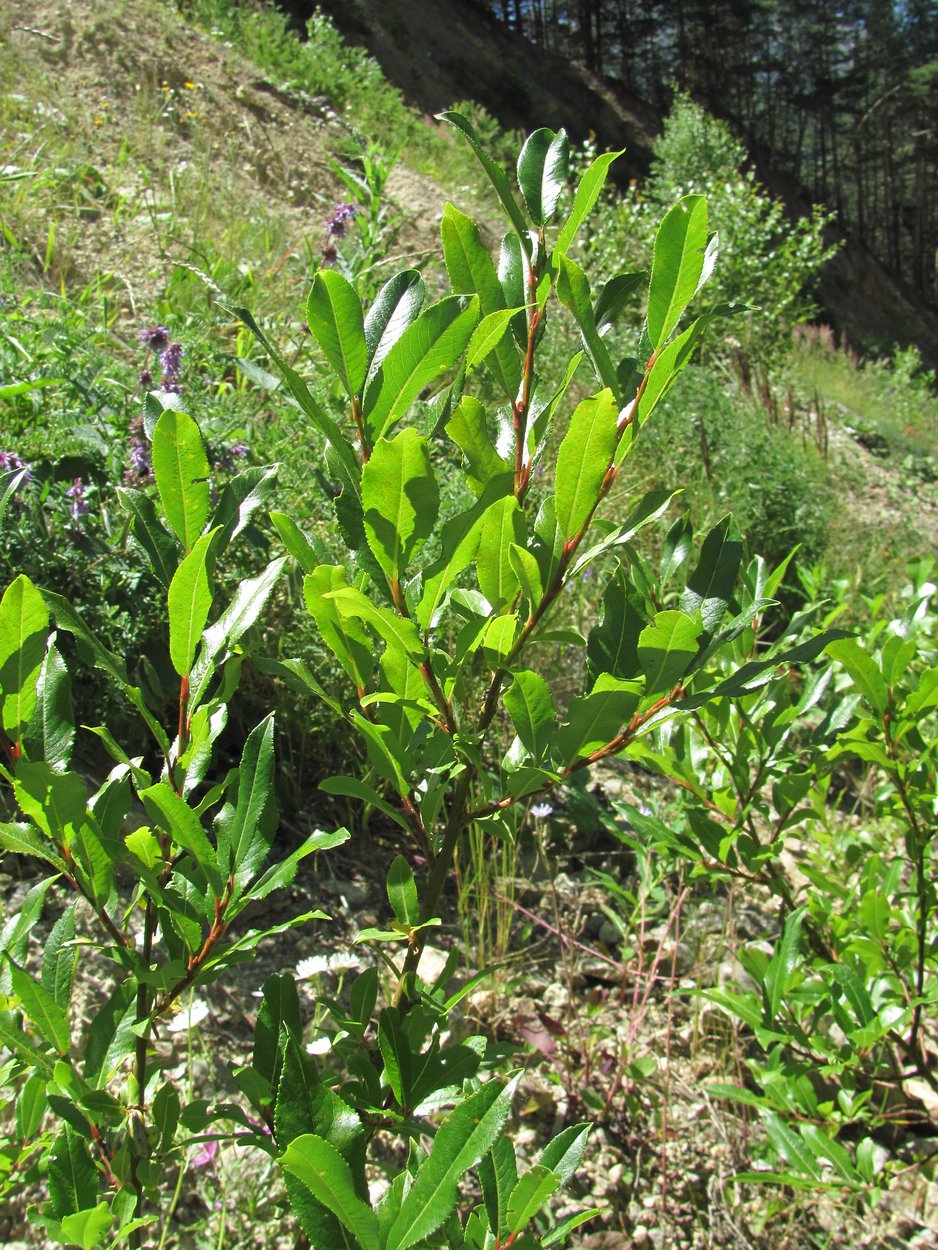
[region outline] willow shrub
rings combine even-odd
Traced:
[[[3,1154],[6,1193],[39,1181],[47,1197],[32,1214],[50,1238],[69,1245],[144,1244],[187,1144],[225,1138],[278,1160],[292,1211],[313,1247],[386,1250],[559,1245],[591,1210],[554,1222],[542,1210],[578,1167],[589,1126],[571,1124],[519,1169],[508,1121],[518,1074],[505,1073],[502,1049],[449,1028],[450,1012],[485,970],[447,996],[452,963],[435,985],[421,976],[421,952],[441,916],[457,850],[471,825],[512,840],[526,806],[604,759],[626,753],[654,726],[759,683],[786,657],[783,644],[730,670],[718,661],[770,602],[763,594],[733,599],[743,546],[729,517],[705,536],[681,594],[664,608],[661,585],[687,559],[688,531],[672,527],[659,580],[633,552],[633,537],[668,508],[667,492],[624,501],[614,490],[621,467],[716,312],[682,326],[682,315],[717,260],[703,196],[686,196],[666,214],[657,233],[650,275],[620,273],[596,291],[567,251],[598,197],[614,155],[602,155],[583,173],[564,221],[554,221],[567,175],[567,136],[540,129],[523,144],[514,187],[458,113],[444,115],[475,149],[509,226],[496,264],[473,221],[448,205],[442,223],[443,254],[454,293],[428,305],[416,270],[392,276],[366,311],[349,281],[329,268],[316,273],[308,303],[308,325],[343,400],[328,412],[265,339],[265,346],[306,418],[331,484],[343,557],[336,562],[286,514],[270,513],[288,553],[239,586],[228,602],[215,583],[215,564],[274,490],[274,470],[251,469],[231,480],[213,505],[203,437],[173,395],[151,395],[147,419],[156,489],[121,491],[139,553],[158,581],[177,711],[164,726],[118,656],[103,648],[66,600],[16,577],[0,606],[1,774],[19,813],[0,827],[0,846],[46,869],[3,932],[0,1032],[6,1098],[19,1100]],[[295,979],[285,973],[265,983],[250,1065],[233,1073],[242,1103],[189,1102],[164,1072],[167,1021],[186,993],[221,979],[264,938],[323,914],[314,909],[267,930],[239,926],[242,912],[291,880],[301,857],[341,843],[348,833],[315,831],[287,860],[268,866],[276,822],[273,714],[247,735],[238,766],[228,771],[213,757],[243,665],[248,637],[289,557],[305,571],[305,606],[349,681],[344,697],[326,691],[304,665],[267,660],[261,667],[328,698],[368,751],[364,774],[329,778],[321,788],[378,810],[400,841],[387,875],[387,923],[357,935],[377,956],[340,1001],[324,1001],[332,1046],[324,1058],[307,1052]],[[83,656],[108,673],[150,733],[149,756],[130,755],[105,727],[94,728],[115,766],[94,790],[70,762],[75,734],[67,671],[55,638],[74,633]],[[572,314],[583,343],[557,388],[538,379],[538,350],[547,317]],[[558,641],[580,650],[578,692],[559,706],[537,656]],[[564,618],[572,587],[589,572],[606,583],[601,618],[584,638]],[[629,299],[646,298],[644,329],[630,356],[616,347],[615,321]],[[465,506],[441,510],[442,475],[461,477]],[[388,1186],[372,1201],[367,1168],[378,1162]],[[566,399],[577,373],[594,392],[573,406]],[[813,659],[831,637],[822,633],[791,658]],[[55,918],[41,953],[34,938],[45,909]],[[95,1010],[75,1008],[79,977]],[[5,507],[18,479],[7,476]]]

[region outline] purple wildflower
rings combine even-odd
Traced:
[[[213,1163],[218,1151],[219,1146],[217,1139],[207,1141],[203,1144],[202,1149],[191,1161],[191,1166],[195,1168],[207,1166]]]
[[[81,477],[75,477],[72,486],[66,490],[66,497],[71,500],[71,512],[72,520],[77,523],[90,509],[90,505],[85,497],[85,488]]]
[[[326,223],[326,235],[339,239],[344,237],[350,224],[354,219],[357,213],[356,207],[350,203],[343,202],[336,205]]]
[[[168,345],[170,341],[169,329],[164,326],[155,326],[141,330],[139,337],[142,344],[156,352],[163,351]]]
[[[249,453],[249,448],[244,443],[237,443],[224,450],[215,463],[215,469],[230,471],[234,469],[236,460],[246,458]]]
[[[143,369],[140,373],[138,379],[138,383],[140,387],[147,389],[151,387],[153,382],[153,373],[148,369]]]
[[[149,477],[151,469],[150,454],[145,438],[144,425],[142,416],[136,416],[130,423],[129,429],[130,441],[130,455],[131,467],[124,473],[124,483],[130,486],[138,485]]]
[[[183,344],[176,342],[169,342],[160,355],[160,362],[162,371],[161,382],[161,388],[166,391],[180,393],[179,374],[183,352]]]
[[[17,453],[0,450],[0,472],[18,471],[22,469],[27,469],[26,480],[30,480],[29,466],[21,458]]]

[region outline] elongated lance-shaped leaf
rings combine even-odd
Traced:
[[[157,487],[166,517],[186,552],[192,549],[208,518],[210,506],[209,465],[201,433],[195,420],[185,412],[165,410],[160,417],[153,432],[152,461]]]
[[[568,250],[578,230],[590,213],[604,185],[611,165],[625,150],[601,154],[593,161],[580,180],[576,190],[572,209],[557,238],[554,250],[554,259]]]
[[[224,819],[220,816],[217,823],[220,864],[227,860],[227,876],[248,881],[260,867],[269,848],[276,822],[276,807],[273,790],[275,764],[274,753],[274,714],[270,713],[247,737],[238,770],[236,802]]]
[[[198,815],[164,780],[140,792],[139,796],[152,821],[166,831],[177,845],[189,853],[213,888],[216,898],[221,896],[221,881],[216,852],[203,829]]]
[[[515,598],[519,588],[519,581],[511,562],[511,545],[526,546],[527,528],[523,511],[514,496],[510,495],[499,500],[491,506],[484,518],[476,561],[480,589],[493,607],[498,608],[508,604]]]
[[[85,819],[88,795],[85,783],[76,772],[58,773],[45,761],[22,761],[17,769],[14,785],[14,794],[23,813],[60,846],[68,845]]]
[[[425,286],[418,270],[405,270],[395,275],[384,284],[377,294],[364,320],[364,332],[368,356],[368,377],[380,365],[390,349],[420,312],[425,296]]]
[[[639,672],[637,651],[639,636],[647,623],[634,598],[628,594],[628,582],[621,572],[608,583],[603,596],[599,622],[590,631],[587,642],[587,661],[589,674],[594,680],[601,672],[608,672],[619,679],[634,679]]]
[[[19,743],[36,706],[37,686],[46,651],[46,644],[49,631],[49,616],[41,594],[27,577],[21,574],[7,588],[0,602],[0,726],[14,743]]]
[[[643,426],[659,403],[664,399],[680,374],[690,361],[711,318],[708,313],[697,319],[683,332],[657,354],[649,374],[647,382],[639,400],[633,424],[639,428]]]
[[[605,476],[615,450],[617,436],[618,408],[613,393],[608,389],[595,396],[582,401],[575,410],[557,455],[554,502],[557,524],[566,540],[578,534],[597,503]]]
[[[743,554],[742,538],[732,517],[728,514],[708,534],[702,546],[699,562],[689,580],[681,601],[683,612],[691,614],[699,610],[704,628],[709,633],[714,633],[730,602]]]
[[[70,1030],[66,1011],[40,983],[35,982],[29,974],[10,962],[8,966],[13,994],[19,999],[24,1013],[38,1035],[62,1056],[67,1055],[70,1047]]]
[[[345,586],[328,593],[327,597],[335,603],[341,616],[345,618],[353,617],[366,622],[390,645],[398,647],[406,654],[416,658],[422,657],[423,647],[413,620],[399,616],[390,610],[374,603],[361,591],[356,588]]]
[[[77,901],[71,905],[56,922],[51,931],[43,952],[41,975],[42,988],[49,994],[62,1010],[67,1013],[71,998],[73,982],[78,959],[78,946],[74,943]]]
[[[210,611],[213,597],[212,580],[215,542],[219,534],[219,530],[212,530],[199,538],[176,570],[167,593],[170,657],[177,673],[181,676],[188,676]]]
[[[131,534],[148,559],[152,570],[167,590],[179,561],[178,547],[173,537],[164,527],[158,517],[153,499],[143,491],[119,487],[117,492],[120,503],[131,515]]]
[[[481,312],[485,320],[507,310],[504,292],[491,256],[482,239],[477,224],[448,203],[444,210],[441,231],[445,262],[454,292],[479,296]],[[509,341],[500,340],[490,363],[493,373],[507,398],[512,401],[517,397],[521,381],[521,361],[513,339]],[[523,291],[520,299],[509,307],[516,308],[524,303]]]
[[[558,299],[572,312],[580,331],[585,349],[598,381],[613,392],[618,403],[622,403],[621,383],[605,342],[599,332],[595,319],[589,282],[583,270],[567,256],[561,254],[557,286]]]
[[[558,1178],[561,1184],[566,1184],[579,1166],[589,1133],[592,1127],[590,1123],[580,1123],[569,1126],[552,1139],[544,1149],[538,1160],[542,1166],[551,1170]]]
[[[322,565],[307,576],[304,582],[304,599],[308,610],[314,619],[321,637],[358,688],[364,689],[373,670],[374,657],[371,639],[357,617],[343,613],[331,597],[331,593],[348,586],[344,571],[338,566]]]
[[[508,1232],[507,1222],[508,1202],[517,1183],[517,1165],[513,1143],[506,1137],[499,1137],[493,1144],[492,1149],[479,1163],[478,1172],[490,1228],[496,1238],[503,1239]]]
[[[455,366],[467,346],[479,317],[478,297],[467,300],[460,296],[450,296],[427,308],[403,333],[387,354],[366,388],[363,405],[365,421],[372,443],[384,436],[393,424],[405,414],[422,390]]]
[[[75,734],[75,724],[72,710],[71,683],[67,668],[55,644],[53,634],[40,670],[36,688],[36,704],[24,739],[27,753],[31,758],[44,760],[57,771],[64,771],[69,765]]]
[[[657,350],[665,342],[699,287],[707,242],[707,207],[705,197],[698,195],[689,195],[682,198],[665,216],[656,235],[648,296],[647,331],[653,349]]]
[[[393,582],[400,582],[414,553],[433,531],[439,510],[439,490],[432,468],[427,440],[412,427],[400,431],[394,438],[378,440],[367,464],[363,467],[361,484],[365,529],[369,545],[386,576]]]
[[[353,1174],[345,1160],[334,1146],[316,1134],[305,1134],[292,1141],[280,1159],[281,1166],[304,1183],[312,1193],[356,1238],[364,1250],[380,1250],[377,1218],[371,1208],[360,1199],[355,1191]]]
[[[0,475],[0,524],[2,524],[5,514],[15,494],[27,477],[29,471],[28,466]]]
[[[307,302],[307,319],[310,330],[350,398],[356,397],[364,384],[368,359],[361,302],[354,288],[344,276],[334,269],[318,269]]]
[[[511,1234],[517,1234],[526,1226],[545,1203],[561,1186],[560,1178],[542,1164],[538,1163],[533,1165],[518,1181],[510,1197],[507,1210],[507,1221],[508,1229]]]
[[[889,689],[876,660],[853,638],[846,638],[828,646],[826,653],[846,670],[858,692],[878,716],[882,716],[887,709],[889,698]]]
[[[319,785],[319,789],[328,794],[355,798],[383,813],[390,820],[411,833],[410,827],[400,810],[384,799],[369,785],[355,777],[338,775],[324,779]]]
[[[776,1023],[781,1006],[784,993],[799,956],[801,927],[807,908],[803,906],[790,913],[785,922],[782,934],[772,958],[766,970],[763,985],[763,998],[766,1024],[771,1027]]]
[[[569,159],[569,144],[566,133],[562,128],[557,134],[547,129],[539,129],[529,135],[522,148],[517,165],[518,182],[532,220],[538,226],[547,225],[553,217],[557,203],[566,184]]]
[[[281,557],[270,562],[264,570],[255,577],[241,581],[231,602],[214,622],[203,633],[201,650],[190,673],[190,706],[195,708],[202,698],[214,672],[215,661],[226,649],[230,651],[256,622],[275,587],[284,566],[285,558]]]
[[[388,1234],[385,1250],[406,1250],[431,1234],[443,1224],[455,1207],[458,1182],[490,1149],[506,1123],[514,1091],[520,1078],[516,1077],[504,1087],[492,1080],[459,1105],[445,1120],[438,1131],[429,1155],[419,1167],[414,1181]]]
[[[446,432],[462,451],[467,459],[467,483],[476,494],[480,494],[491,479],[497,476],[513,472],[512,467],[497,452],[488,429],[485,406],[473,396],[465,396],[446,426]]]
[[[407,925],[417,924],[419,920],[419,900],[413,870],[404,856],[398,854],[392,862],[388,871],[387,884],[387,895],[397,921]]]
[[[60,1220],[93,1207],[98,1196],[97,1173],[87,1145],[81,1136],[70,1127],[65,1127],[53,1144],[49,1163],[48,1184],[51,1204],[56,1217]]]
[[[527,254],[531,256],[532,246],[528,226],[513,194],[509,180],[505,170],[488,156],[471,124],[464,116],[454,111],[447,111],[437,115],[440,120],[445,120],[455,127],[468,140],[497,193],[499,199],[509,218],[521,244]]]
[[[456,516],[443,527],[441,556],[423,571],[423,593],[416,612],[417,621],[424,630],[431,628],[436,614],[445,600],[447,591],[458,576],[475,558],[481,538],[483,521],[489,510],[498,500],[510,495],[513,489],[513,472],[502,462],[502,471],[487,482],[479,498],[471,509]]]
[[[273,490],[279,470],[279,464],[264,466],[253,466],[244,470],[225,483],[209,523],[209,528],[221,527],[220,550],[224,550],[247,526],[255,512],[266,502]]]

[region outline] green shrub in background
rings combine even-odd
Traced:
[[[738,343],[741,363],[756,369],[789,350],[792,329],[813,315],[812,290],[823,266],[837,248],[824,241],[824,231],[832,216],[817,206],[810,215],[793,223],[780,202],[762,187],[751,170],[745,149],[726,124],[711,117],[687,95],[677,94],[661,135],[653,146],[654,158],[649,178],[630,195],[610,204],[587,239],[592,262],[601,272],[616,265],[616,257],[631,256],[644,265],[651,224],[665,206],[684,194],[706,194],[712,227],[720,238],[720,262],[710,285],[710,299],[744,303],[749,309],[714,338],[712,350],[721,350]]]

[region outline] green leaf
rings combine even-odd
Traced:
[[[441,231],[445,262],[454,292],[467,295],[478,294],[483,321],[474,333],[470,345],[470,356],[474,346],[478,348],[482,327],[487,323],[497,331],[505,328],[525,300],[520,299],[509,314],[501,282],[489,252],[482,240],[477,224],[448,203],[444,209]],[[521,380],[521,362],[517,349],[509,342],[505,342],[499,337],[490,365],[494,375],[507,399],[512,401],[517,397]],[[503,326],[500,317],[506,318]]]
[[[601,154],[591,164],[578,183],[571,212],[560,231],[555,244],[554,253],[555,259],[568,250],[578,230],[591,211],[604,185],[611,165],[625,150]]]
[[[598,624],[589,633],[587,643],[587,661],[589,674],[594,680],[601,672],[607,672],[618,678],[629,679],[636,677],[639,671],[637,650],[639,637],[646,623],[628,592],[628,582],[620,572],[608,585],[603,596]]]
[[[110,1230],[113,1220],[112,1214],[107,1202],[103,1201],[96,1206],[64,1217],[61,1222],[62,1237],[69,1246],[77,1246],[84,1250],[92,1250],[101,1245]]]
[[[421,275],[417,270],[406,270],[395,275],[384,284],[377,294],[365,318],[364,332],[368,356],[368,376],[380,365],[387,353],[408,326],[416,319],[424,300],[425,288]]]
[[[284,513],[272,510],[268,515],[289,554],[297,563],[304,573],[312,573],[317,566],[325,561],[326,550],[320,540],[313,535],[306,534],[293,519]]]
[[[159,840],[148,826],[141,826],[136,830],[126,835],[124,840],[127,848],[147,869],[152,870],[164,860]]]
[[[801,1138],[790,1129],[776,1112],[764,1109],[761,1113],[767,1136],[775,1148],[793,1167],[798,1168],[806,1176],[814,1180],[822,1180],[821,1169],[813,1154],[805,1145]]]
[[[336,605],[343,620],[351,618],[363,620],[370,624],[388,644],[396,646],[406,654],[415,657],[423,657],[423,647],[413,620],[399,616],[390,610],[372,602],[364,593],[356,588],[343,586],[327,595]]]
[[[518,619],[516,614],[511,613],[498,616],[491,620],[485,631],[482,642],[483,650],[487,661],[492,669],[496,669],[506,662],[514,646],[518,629]]]
[[[118,487],[117,491],[120,504],[131,514],[131,532],[135,541],[147,557],[153,572],[167,590],[179,561],[178,548],[172,536],[159,521],[153,499],[143,491]]]
[[[622,403],[622,387],[605,342],[596,325],[589,282],[583,270],[567,256],[560,254],[557,287],[558,298],[573,314],[579,328],[586,351],[598,380],[614,394],[617,403]]]
[[[57,771],[64,771],[70,762],[75,733],[71,694],[71,684],[68,670],[53,640],[51,639],[38,676],[36,691],[36,703],[25,739],[26,752],[32,759],[42,759]]]
[[[29,855],[49,863],[62,872],[67,868],[65,862],[55,851],[52,843],[41,837],[31,826],[24,823],[2,822],[0,826],[0,848],[14,854]]]
[[[70,1031],[66,1012],[46,989],[10,960],[8,964],[13,993],[19,999],[24,1013],[40,1037],[61,1055],[67,1056],[70,1045]]]
[[[776,1022],[786,987],[799,957],[801,927],[807,908],[803,906],[791,912],[786,920],[780,940],[766,970],[763,983],[765,1022],[770,1028]]]
[[[602,1214],[601,1209],[594,1208],[574,1213],[562,1220],[547,1234],[542,1238],[540,1243],[543,1250],[548,1247],[562,1243],[570,1232],[584,1223]]]
[[[470,488],[477,494],[481,494],[484,488],[492,479],[513,472],[512,468],[497,452],[488,430],[485,407],[479,400],[465,395],[446,427],[446,432],[462,451],[468,463],[467,478]]]
[[[582,401],[573,413],[568,430],[560,446],[557,457],[554,502],[557,521],[564,538],[570,539],[579,533],[597,504],[608,467],[611,463],[617,440],[618,409],[612,392],[607,389],[597,395]]]
[[[517,166],[518,182],[534,225],[542,226],[547,225],[553,217],[558,200],[566,185],[569,156],[569,145],[566,133],[562,128],[557,134],[547,129],[539,129],[528,136],[520,153]]]
[[[442,527],[442,552],[440,557],[424,569],[422,585],[423,592],[415,614],[422,629],[430,629],[451,585],[476,556],[481,537],[483,522],[491,506],[500,499],[511,494],[513,486],[513,474],[509,469],[488,481],[473,507],[449,520]]]
[[[373,670],[374,656],[371,638],[358,619],[343,612],[332,596],[333,592],[348,587],[344,572],[339,566],[321,565],[304,579],[304,599],[308,610],[314,619],[321,637],[358,688],[364,690]]]
[[[616,275],[604,284],[595,303],[594,313],[597,329],[600,335],[605,335],[619,317],[632,294],[641,286],[645,276],[641,271]]]
[[[503,696],[504,703],[520,740],[535,761],[542,759],[548,748],[556,726],[556,715],[550,689],[543,677],[531,670],[515,671],[512,683]]]
[[[176,570],[168,591],[169,643],[170,657],[176,672],[181,676],[188,676],[211,608],[213,594],[211,577],[214,563],[214,548],[219,532],[216,528],[201,536]]]
[[[326,779],[319,783],[319,789],[325,793],[356,798],[380,811],[395,823],[409,832],[410,828],[401,811],[385,800],[371,787],[355,777],[338,775]]]
[[[26,1144],[39,1132],[48,1104],[46,1096],[46,1080],[40,1074],[33,1074],[24,1081],[20,1088],[16,1103],[16,1131],[21,1143]]]
[[[279,465],[248,467],[227,481],[222,489],[209,525],[210,529],[221,528],[220,550],[227,548],[231,541],[246,529],[253,515],[272,493],[279,470]]]
[[[491,1148],[506,1123],[513,1094],[519,1080],[517,1076],[505,1087],[492,1080],[461,1103],[444,1121],[437,1132],[429,1155],[420,1166],[414,1181],[388,1234],[385,1250],[407,1250],[438,1229],[455,1208],[458,1182]]]
[[[279,1161],[282,1168],[302,1181],[319,1201],[357,1238],[364,1250],[380,1250],[377,1219],[372,1210],[356,1195],[353,1175],[349,1166],[335,1147],[317,1134],[306,1134],[292,1140]]]
[[[540,1163],[536,1163],[519,1179],[510,1197],[507,1210],[507,1223],[509,1232],[514,1235],[521,1231],[561,1185],[560,1178],[552,1171]]]
[[[369,545],[386,576],[393,582],[400,582],[413,555],[433,531],[439,510],[439,491],[432,468],[427,440],[413,428],[402,429],[393,439],[379,439],[362,471],[361,487],[365,529]]]
[[[531,614],[540,605],[543,595],[540,568],[535,557],[524,547],[511,543],[509,547],[509,559],[512,570],[517,578],[521,592],[528,603]]]
[[[527,530],[523,511],[514,496],[510,495],[500,499],[490,507],[483,521],[476,559],[479,587],[492,606],[497,609],[510,604],[518,593],[519,581],[511,563],[511,549],[513,545],[526,546]]]
[[[404,416],[421,391],[456,365],[467,346],[479,317],[479,305],[477,296],[467,301],[460,295],[444,299],[426,309],[403,333],[387,354],[366,387],[363,407],[366,425],[373,442],[384,436],[393,424]]]
[[[655,614],[654,620],[642,630],[638,640],[637,657],[639,665],[646,678],[646,693],[650,695],[671,690],[687,670],[698,651],[699,630],[693,618],[680,611],[668,610]]]
[[[493,186],[517,234],[519,241],[526,252],[530,257],[532,248],[528,226],[514,197],[508,177],[503,168],[493,161],[484,150],[477,134],[466,118],[456,111],[447,111],[437,115],[440,120],[447,121],[463,134],[469,142]]]
[[[195,421],[186,413],[167,409],[162,413],[153,432],[152,451],[153,470],[162,505],[167,519],[187,553],[191,550],[205,525],[210,507],[209,465],[201,433]]]
[[[711,319],[707,314],[698,318],[675,339],[662,348],[656,355],[643,390],[638,402],[636,418],[632,428],[632,439],[636,430],[643,426],[657,406],[667,395],[680,374],[690,361],[703,333]],[[631,438],[626,446],[631,446]]]
[[[159,1134],[158,1147],[159,1152],[166,1152],[172,1147],[180,1117],[181,1105],[180,1097],[175,1085],[171,1081],[167,1081],[157,1090],[152,1103],[152,1122]]]
[[[85,820],[88,797],[84,782],[77,773],[56,773],[47,763],[22,761],[18,767],[14,783],[16,800],[24,814],[33,820],[45,834],[61,845],[67,845]]]
[[[552,1171],[557,1177],[560,1184],[565,1186],[579,1166],[588,1136],[593,1125],[587,1123],[579,1123],[568,1127],[555,1136],[543,1150],[538,1161],[544,1167]]]
[[[665,216],[656,234],[648,297],[647,330],[653,348],[657,350],[664,343],[697,290],[703,267],[708,232],[706,199],[700,195],[689,195],[682,198]]]
[[[495,350],[499,347],[513,317],[517,315],[520,309],[502,309],[483,317],[474,331],[467,350],[466,359],[466,371],[472,371]]]
[[[314,1132],[334,1147],[351,1166],[364,1162],[364,1140],[360,1117],[340,1096],[318,1078],[315,1062],[298,1039],[285,1031],[281,1036],[285,1044],[275,1106],[275,1127],[278,1144],[285,1146],[305,1133]]]
[[[310,330],[350,398],[356,397],[364,384],[368,359],[361,302],[354,288],[344,276],[335,269],[320,269],[316,273],[307,303],[307,319]]]
[[[163,780],[155,785],[140,791],[139,798],[147,810],[152,821],[167,832],[175,843],[189,854],[202,871],[214,890],[216,898],[221,896],[221,881],[216,852],[204,831],[198,816],[178,794]]]
[[[52,1148],[47,1178],[51,1203],[55,1216],[60,1220],[93,1207],[98,1194],[96,1170],[85,1141],[71,1128],[66,1127],[56,1138]]]
[[[827,645],[827,654],[847,671],[857,691],[878,716],[882,716],[887,709],[889,701],[889,690],[876,662],[854,638],[845,638]]]
[[[270,712],[251,732],[247,737],[238,769],[237,796],[230,818],[220,825],[219,840],[219,860],[227,859],[227,876],[246,883],[261,866],[269,848],[276,824],[276,806],[273,790],[275,770],[274,745],[274,713]]]
[[[41,985],[63,1011],[67,1013],[71,998],[73,981],[78,959],[78,948],[74,941],[76,903],[71,904],[54,925],[44,948],[41,973]]]
[[[700,610],[704,630],[712,634],[719,624],[730,602],[743,554],[742,538],[732,517],[727,515],[708,534],[702,546],[698,565],[689,580],[681,601],[681,610],[691,615]]]
[[[605,673],[598,677],[592,691],[588,695],[576,697],[570,704],[567,720],[556,735],[556,757],[567,766],[577,759],[592,753],[615,739],[633,715],[637,708],[641,692],[641,684],[619,680]]]
[[[408,1035],[403,1027],[399,1011],[392,1006],[380,1011],[378,1022],[378,1042],[384,1065],[383,1077],[389,1086],[396,1101],[401,1108],[413,1107],[414,1097],[412,1088],[413,1076],[413,1058]],[[363,935],[359,934],[357,940],[361,940]]]
[[[479,1162],[478,1171],[491,1230],[497,1239],[503,1240],[508,1232],[508,1203],[517,1183],[517,1165],[513,1143],[506,1137],[498,1137],[488,1154]]]
[[[21,574],[7,588],[0,602],[0,726],[15,744],[19,743],[29,723],[36,705],[36,694],[40,671],[46,654],[46,642],[49,630],[48,612],[39,591],[27,577]]]
[[[419,903],[417,889],[413,872],[409,863],[402,855],[398,854],[392,862],[388,871],[387,884],[388,898],[396,919],[403,924],[410,926],[419,923]]]

